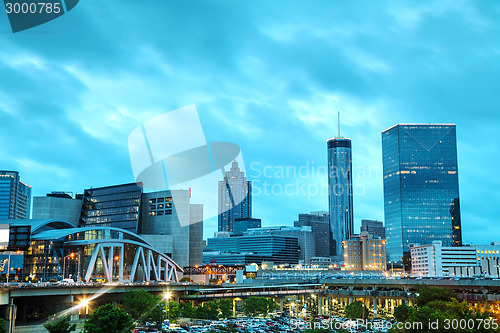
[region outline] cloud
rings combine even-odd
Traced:
[[[326,1],[304,2],[176,2],[154,1],[148,4],[111,0],[103,2],[88,0],[61,18],[26,32],[2,35],[0,39],[0,141],[7,142],[0,157],[3,168],[20,168],[25,181],[32,184],[34,193],[40,194],[61,188],[76,192],[90,186],[101,186],[133,181],[127,150],[127,136],[133,128],[161,113],[191,104],[197,105],[207,141],[228,141],[240,144],[247,166],[253,162],[271,166],[300,166],[313,162],[318,166],[326,166],[326,140],[337,133],[337,109],[342,111],[342,134],[353,139],[353,163],[355,167],[381,168],[380,132],[397,122],[457,122],[464,232],[471,232],[473,223],[484,220],[492,234],[500,230],[492,224],[497,214],[491,210],[498,198],[494,191],[487,189],[499,159],[496,145],[500,104],[496,95],[500,88],[500,49],[498,45],[500,5],[494,2],[473,3],[465,1],[409,2],[377,1],[360,4]],[[326,210],[327,198],[318,196],[315,200],[300,196],[255,197],[254,216],[263,218],[264,224],[291,224],[298,214],[311,210]],[[380,172],[356,176],[353,183],[365,185],[365,193],[355,197],[355,218],[383,218],[382,181]],[[487,234],[474,234],[474,241],[485,243],[491,240]],[[311,183],[321,183],[321,175],[310,179]],[[274,183],[285,184],[290,180],[274,179]],[[481,173],[475,169],[480,160]]]

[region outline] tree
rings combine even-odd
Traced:
[[[192,283],[193,281],[194,280],[190,277],[183,277],[178,281],[181,282],[187,282]]]
[[[86,333],[124,333],[130,331],[133,325],[133,320],[130,314],[122,309],[113,307],[110,303],[100,307],[91,313],[89,317],[84,324],[84,329]]]
[[[145,320],[152,316],[158,318],[160,314],[156,313],[150,313],[158,311],[157,307],[158,301],[153,295],[142,289],[138,289],[127,291],[122,297],[122,304],[124,309],[131,315],[134,320],[144,319]]]
[[[394,318],[395,318],[397,322],[405,322],[410,314],[412,308],[404,304],[401,305],[397,306],[394,310]]]
[[[480,332],[485,333],[498,331],[493,328],[493,322],[487,320],[492,316],[489,312],[469,306],[465,301],[460,303],[453,297],[454,293],[452,291],[438,287],[422,287],[416,301],[417,307],[408,307],[408,315],[405,322],[422,323],[423,327],[412,327],[403,331],[409,333],[422,333],[427,332],[431,333],[458,332],[456,333]],[[458,325],[452,326],[453,321],[458,324],[465,323],[468,325],[462,326]],[[480,327],[478,325],[482,323],[489,323]],[[430,326],[435,324],[437,326]]]
[[[213,301],[209,301],[204,304],[200,305],[196,308],[195,315],[196,318],[203,319],[208,319],[213,320],[218,318],[218,306],[217,302]]]
[[[76,324],[70,324],[70,321],[68,317],[63,317],[59,319],[52,321],[48,321],[43,325],[46,330],[51,333],[68,333],[72,332],[76,330]]]
[[[185,302],[180,305],[180,316],[184,318],[195,318],[195,314],[196,308],[190,303],[192,302]]]
[[[0,333],[7,333],[6,322],[3,318],[0,318]]]
[[[246,313],[252,316],[261,315],[265,316],[276,308],[275,300],[262,297],[250,297],[245,300],[243,308]]]
[[[222,299],[220,300],[219,301],[219,312],[221,317],[223,318],[227,318],[232,316],[233,312],[233,307],[232,300],[230,299]]]
[[[427,304],[432,301],[437,301],[439,300],[445,302],[449,302],[452,298],[456,298],[456,294],[452,290],[446,289],[439,287],[432,287],[421,285],[419,288],[419,294],[417,298],[417,306],[421,307]]]
[[[179,303],[178,303],[174,301],[170,301],[165,305],[167,312],[167,316],[169,320],[174,320],[178,319],[180,314],[180,310]]]
[[[368,312],[364,304],[360,301],[354,301],[345,307],[345,315],[347,318],[354,319],[362,318],[363,319],[367,319],[368,317]]]

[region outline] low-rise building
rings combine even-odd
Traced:
[[[386,240],[384,239],[377,238],[367,232],[361,232],[360,235],[354,235],[348,240],[343,242],[344,250],[344,269],[353,271],[358,270],[383,271],[386,269]]]
[[[224,232],[216,233],[216,237],[207,239],[207,246],[203,254],[203,262],[207,264],[215,260],[218,264],[229,265],[241,265],[253,263],[259,264],[265,261],[272,261],[279,264],[284,263],[297,264],[299,260],[299,251],[298,238],[290,236],[260,233],[253,234],[235,235],[231,233]]]
[[[486,275],[498,278],[499,274],[500,243],[495,241],[489,245],[477,245],[453,247],[443,247],[441,241],[435,241],[430,245],[426,245],[414,244],[410,246],[411,254],[412,274],[416,276],[438,277],[447,276],[471,276]]]

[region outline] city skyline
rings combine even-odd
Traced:
[[[343,115],[343,130],[355,143],[353,163],[354,201],[354,230],[358,229],[361,219],[384,220],[380,131],[398,123],[456,123],[460,177],[463,241],[485,244],[500,233],[500,226],[495,224],[498,180],[493,177],[498,154],[499,101],[495,97],[500,85],[499,55],[495,46],[500,25],[495,15],[500,9],[499,4],[439,3],[400,4],[388,6],[373,3],[357,7],[327,2],[295,3],[286,5],[241,3],[230,7],[210,2],[200,5],[159,3],[156,9],[111,0],[105,5],[123,8],[120,15],[106,15],[93,2],[82,3],[68,15],[26,32],[3,35],[0,41],[0,120],[3,125],[0,139],[9,143],[0,147],[1,169],[19,171],[23,180],[33,187],[32,196],[41,196],[54,190],[81,191],[86,188],[133,182],[126,137],[140,124],[169,110],[192,104],[197,105],[207,141],[236,142],[244,151],[247,176],[262,192],[253,196],[254,215],[262,219],[263,225],[291,224],[299,213],[328,209],[327,192],[309,197],[301,192],[292,196],[263,194],[262,180],[282,186],[292,184],[296,190],[303,184],[325,184],[325,172],[297,180],[292,176],[256,177],[268,166],[275,170],[279,167],[311,170],[326,167],[326,140],[337,133],[336,115],[339,108]],[[144,24],[144,31],[128,24],[127,17],[136,17],[139,12],[138,25]],[[205,237],[217,229],[217,219],[207,222]],[[95,32],[96,39],[84,38],[89,31]],[[2,12],[0,18],[7,20],[6,14]]]

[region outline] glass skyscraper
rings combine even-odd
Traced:
[[[244,171],[240,171],[237,161],[233,161],[232,165],[229,171],[225,172],[224,180],[218,182],[218,194],[219,198],[218,203],[218,231],[234,231],[234,221],[238,218],[252,218],[252,186],[251,181],[247,181]]]
[[[341,256],[343,251],[343,246],[342,242],[350,238],[353,233],[353,200],[352,177],[352,163],[351,140],[346,138],[332,138],[327,141],[328,153],[328,175],[329,197],[329,204],[331,239],[332,256]]]
[[[81,226],[92,226],[115,227],[124,229],[136,233],[140,233],[139,219],[142,189],[135,183],[88,189],[84,191],[82,207],[79,224]]]
[[[0,171],[0,219],[26,219],[30,218],[31,196],[31,187],[20,180],[19,172],[15,171]]]
[[[452,124],[398,124],[382,132],[383,171],[384,187],[384,206],[386,226],[387,246],[387,252],[392,262],[399,261],[410,252],[408,245],[418,243],[423,245],[430,244],[434,241],[443,241],[443,246],[462,245],[457,158],[456,126]]]

